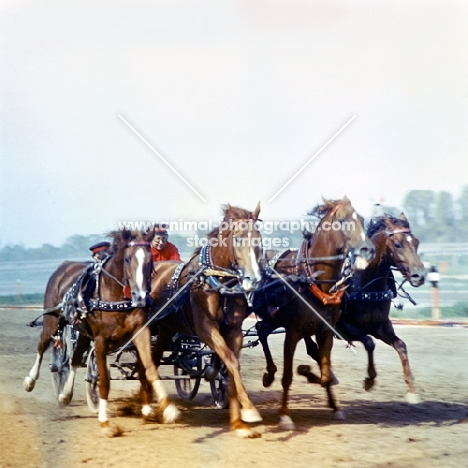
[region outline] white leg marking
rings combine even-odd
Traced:
[[[412,393],[408,392],[406,395],[406,401],[410,404],[417,404],[421,403],[421,400],[418,394],[416,393]]]
[[[35,363],[31,369],[28,376],[24,379],[23,386],[26,391],[32,391],[35,385],[35,383],[39,376],[40,367],[42,360],[42,358],[39,353],[37,353]]]
[[[76,374],[77,367],[72,366],[66,382],[63,389],[62,393],[60,394],[58,398],[59,402],[65,405],[69,404],[72,398],[73,394],[74,382]]]
[[[281,415],[280,418],[279,426],[283,429],[288,430],[295,430],[295,425],[290,416],[288,415]]]
[[[153,387],[155,391],[158,401],[159,402],[163,399],[168,397],[166,390],[163,385],[161,380],[157,379],[153,382]]]
[[[100,398],[99,401],[98,420],[102,423],[108,421],[107,412],[107,400],[104,400]]]
[[[262,418],[259,412],[254,408],[252,409],[241,409],[241,420],[245,422],[250,423],[261,422]]]
[[[151,406],[147,404],[144,404],[142,408],[142,415],[145,416],[149,416],[151,414],[152,410]]]

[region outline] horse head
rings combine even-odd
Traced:
[[[324,204],[317,207],[310,213],[319,216],[323,216],[317,229],[322,233],[324,241],[330,245],[338,246],[339,252],[334,253],[351,254],[354,268],[358,270],[364,270],[373,259],[375,255],[375,249],[374,245],[365,232],[363,217],[356,212],[348,198],[346,197],[340,200],[324,200]]]
[[[397,268],[413,287],[417,287],[424,284],[426,272],[417,252],[419,244],[419,240],[412,234],[408,220],[402,212],[398,218],[387,215],[374,219],[368,229],[368,235],[372,238],[377,237],[379,234],[385,237],[386,247],[385,254],[391,265]]]
[[[234,270],[238,273],[241,283],[242,289],[246,292],[251,292],[257,288],[262,278],[260,263],[262,255],[262,240],[261,235],[256,224],[260,210],[260,204],[259,202],[253,212],[227,204],[223,210],[224,217],[219,227],[218,236],[219,242],[217,251],[212,250],[213,259],[217,265],[226,267]]]
[[[122,262],[122,281],[124,284],[124,293],[127,298],[132,300],[132,307],[145,307],[150,289],[151,275],[153,267],[153,263],[150,246],[150,242],[154,234],[153,230],[145,234],[139,231],[131,231],[124,229],[115,233],[114,232],[112,249],[115,253],[116,262]]]

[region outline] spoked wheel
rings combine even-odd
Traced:
[[[227,369],[224,363],[221,361],[221,366],[219,371],[215,379],[210,381],[211,392],[214,402],[216,408],[221,409],[225,409],[229,406],[228,389],[228,380]],[[214,361],[219,359],[213,352],[210,362],[211,366],[215,367],[217,363]]]
[[[184,355],[180,356],[180,364],[174,364],[175,386],[178,394],[183,400],[188,401],[192,400],[198,392],[201,380],[202,368],[202,364],[201,359],[196,352],[191,352],[187,354],[185,351]]]
[[[86,386],[86,395],[87,403],[89,408],[92,412],[97,413],[99,408],[99,375],[95,353],[94,343],[92,344],[90,350],[88,354],[86,366],[87,367]]]
[[[70,368],[74,349],[74,345],[77,341],[71,335],[75,333],[71,325],[66,325],[63,330],[60,348],[54,346],[52,349],[52,361],[49,367],[51,372],[52,381],[55,393],[57,397],[62,393],[70,372]]]

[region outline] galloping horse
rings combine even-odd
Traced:
[[[146,372],[139,373],[144,382],[146,377],[152,385],[159,400],[164,422],[172,422],[179,416],[179,411],[169,400],[160,380],[151,356],[151,337],[148,327],[142,328],[146,321],[145,307],[147,302],[152,266],[152,259],[149,242],[153,235],[123,230],[109,234],[113,238],[110,257],[103,263],[94,265],[99,271],[94,291],[88,290],[90,265],[85,263],[65,262],[56,270],[48,281],[44,302],[43,328],[38,347],[38,351],[35,364],[24,381],[23,386],[28,391],[32,390],[38,377],[43,355],[55,335],[59,335],[66,322],[73,323],[79,334],[71,365],[70,373],[62,391],[58,397],[60,403],[66,405],[71,401],[76,371],[82,360],[83,353],[88,349],[91,340],[94,340],[96,357],[99,374],[99,403],[98,418],[104,433],[110,437],[120,434],[120,429],[109,423],[107,412],[107,402],[110,384],[106,361],[108,353],[132,339],[138,351],[138,357]],[[143,407],[142,414],[148,414],[152,408]],[[79,298],[88,293],[90,297],[83,302]],[[131,292],[131,301],[125,299]],[[82,308],[83,303],[87,311]],[[79,307],[79,314],[75,313]]]
[[[375,345],[370,335],[381,340],[395,349],[399,356],[403,367],[404,377],[408,390],[406,397],[409,403],[416,403],[420,401],[415,391],[408,358],[407,348],[404,342],[396,336],[392,323],[389,317],[391,302],[396,294],[395,282],[391,269],[396,267],[413,287],[417,287],[423,285],[425,278],[425,269],[417,253],[419,241],[412,233],[406,218],[402,212],[399,219],[386,215],[372,220],[367,232],[376,247],[376,257],[364,271],[357,272],[354,276],[351,286],[346,295],[342,314],[337,324],[337,329],[348,341],[361,341],[368,354],[368,376],[365,380],[365,389],[369,390],[373,387],[377,374],[374,366],[373,353]]]
[[[153,352],[154,362],[159,365],[163,351],[168,349],[172,338],[176,332],[198,336],[200,340],[209,346],[225,364],[229,375],[228,389],[230,413],[230,428],[242,437],[259,437],[258,433],[242,422],[257,422],[263,420],[249,397],[241,378],[238,358],[242,344],[242,323],[248,313],[248,303],[250,295],[258,286],[262,278],[259,263],[262,255],[261,236],[255,225],[260,211],[259,203],[253,212],[228,205],[224,207],[224,218],[219,227],[207,235],[207,245],[196,250],[194,256],[184,265],[168,261],[155,263],[155,273],[152,283],[151,295],[158,306],[163,306],[169,298],[184,297],[180,302],[178,310],[167,315],[163,314],[164,308],[160,308],[161,317],[156,316],[159,333]]]
[[[276,369],[268,346],[267,337],[275,329],[281,326],[285,328],[284,356],[284,365],[282,381],[283,392],[279,412],[281,426],[287,429],[294,429],[294,424],[289,414],[288,401],[289,390],[292,380],[293,358],[297,344],[301,339],[315,335],[317,342],[321,375],[320,382],[326,389],[329,403],[337,419],[343,419],[344,413],[339,409],[331,388],[335,379],[331,369],[331,351],[333,344],[333,328],[340,315],[340,301],[344,291],[345,283],[354,269],[363,269],[374,256],[374,246],[365,234],[361,217],[356,212],[346,197],[341,200],[329,200],[318,207],[311,213],[322,217],[315,234],[306,235],[300,250],[289,250],[271,261],[269,266],[275,274],[281,275],[279,279],[274,280],[278,286],[271,288],[271,292],[264,295],[265,300],[259,302],[259,307],[254,303],[255,310],[262,319],[257,324],[257,332],[264,351],[267,363],[267,370],[263,378],[263,386],[269,386],[273,382]],[[276,293],[275,289],[281,289],[283,282],[288,282],[287,287],[283,287],[283,292]]]

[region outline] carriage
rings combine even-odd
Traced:
[[[172,341],[170,349],[164,354],[161,365],[172,368],[172,375],[161,376],[161,380],[173,380],[179,397],[186,402],[194,399],[198,393],[202,379],[208,380],[214,406],[219,409],[224,409],[228,407],[227,388],[227,371],[225,365],[221,364],[219,371],[213,376],[207,377],[213,368],[216,357],[214,352],[196,336],[177,334]],[[57,396],[62,392],[70,371],[70,365],[79,332],[71,325],[65,325],[62,335],[62,348],[53,347],[50,368],[54,390]],[[130,343],[110,354],[108,371],[111,380],[138,380],[138,371],[135,345]],[[81,366],[86,368],[86,398],[89,409],[93,412],[97,412],[99,400],[98,385],[99,377],[94,346],[93,343],[84,354]],[[254,325],[243,332],[244,339],[243,348],[252,348],[259,345],[259,341]],[[283,329],[277,329],[274,333],[282,333]],[[158,337],[153,336],[152,340],[153,344]],[[33,324],[40,325],[41,321]]]

